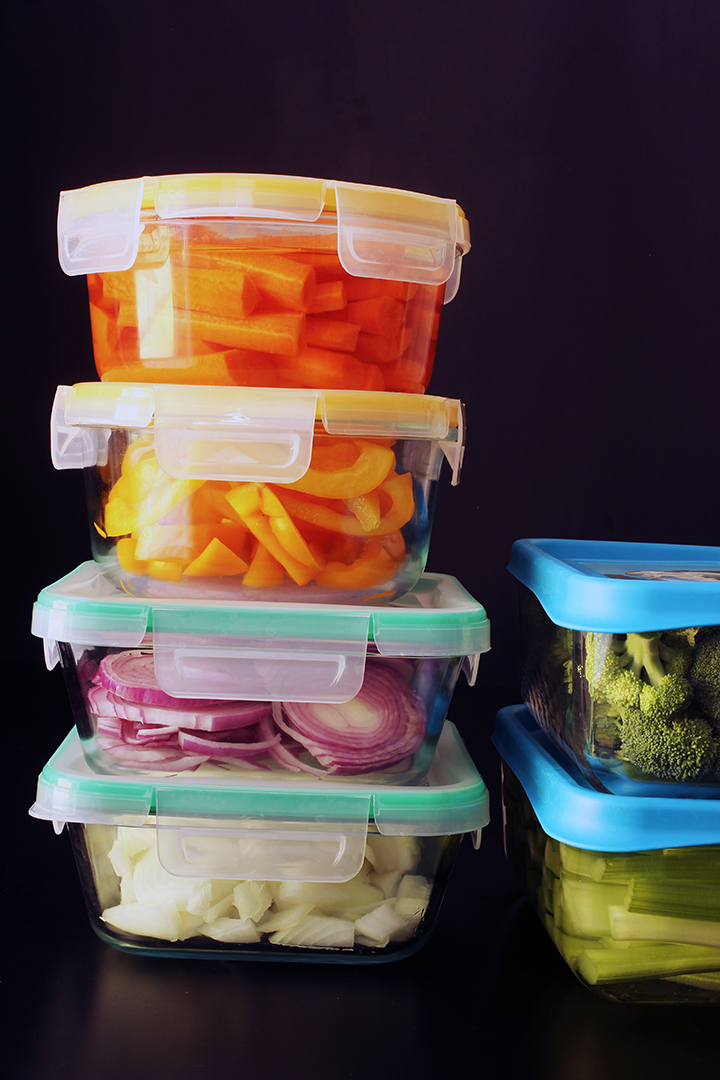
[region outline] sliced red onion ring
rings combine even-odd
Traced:
[[[197,708],[224,703],[219,699],[207,699],[177,698],[167,694],[160,688],[155,675],[153,654],[127,651],[120,653],[106,655],[101,661],[94,681],[124,700],[142,704],[179,707],[184,708]]]

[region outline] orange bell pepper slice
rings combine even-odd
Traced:
[[[243,585],[250,587],[275,587],[283,584],[285,573],[283,568],[261,543],[257,543],[255,552],[251,560],[250,566],[243,579]]]
[[[186,567],[184,572],[186,576],[207,576],[211,577],[226,576],[235,576],[248,571],[248,564],[218,538],[214,537],[200,554]]]
[[[384,584],[394,576],[400,563],[386,550],[380,540],[372,540],[367,543],[363,552],[357,560],[349,565],[338,562],[331,562],[316,576],[317,583],[323,587],[342,589],[360,589],[376,587]]]
[[[345,439],[319,447],[314,451],[308,470],[299,480],[282,486],[286,489],[331,499],[347,499],[366,494],[379,486],[394,467],[395,457],[392,449],[377,442],[358,438],[349,440]],[[348,451],[348,443],[355,448],[356,457],[352,464],[345,464]]]
[[[334,506],[307,498],[300,494],[278,486],[274,489],[291,518],[335,532],[369,539],[388,535],[398,530],[412,518],[415,508],[411,473],[397,474],[393,472],[378,488],[380,506],[383,511],[378,523],[373,527],[366,529],[363,525],[371,523],[367,515],[364,520],[348,507],[348,512],[342,512]],[[359,505],[353,500],[354,507]]]
[[[272,556],[283,568],[296,584],[303,585],[312,580],[319,567],[308,549],[309,562],[301,562],[290,554],[273,530],[270,517],[263,512],[262,492],[265,485],[250,483],[242,483],[228,491],[227,499],[240,516],[243,523]],[[284,508],[282,516],[287,516]]]

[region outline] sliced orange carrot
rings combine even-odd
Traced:
[[[188,339],[214,342],[227,347],[248,349],[286,356],[296,356],[304,347],[304,336],[305,316],[298,312],[285,312],[270,314],[251,314],[247,319],[237,320],[199,312],[182,312],[175,310],[174,325],[180,335],[187,335]]]
[[[256,306],[261,295],[249,274],[234,265],[223,269],[203,269],[184,268],[173,277],[173,301],[176,308],[188,308],[230,318],[246,318]]]
[[[185,569],[185,575],[190,577],[199,576],[204,577],[235,576],[248,570],[248,564],[215,536],[204,549]]]
[[[307,316],[305,330],[305,338],[307,346],[313,346],[340,351],[353,352],[355,348],[360,330],[360,326],[344,321],[315,315]]]
[[[381,368],[374,364],[364,362],[363,366],[365,378],[362,386],[357,389],[373,391],[385,391],[385,379],[383,374]]]
[[[354,277],[349,277],[346,287],[349,302],[370,299],[379,296],[389,296],[402,301],[406,301],[412,298],[418,289],[418,284],[394,280]]]
[[[117,365],[116,350],[118,346],[118,338],[119,330],[116,318],[94,304],[89,304],[91,329],[95,362],[99,370]]]
[[[380,334],[385,337],[392,338],[398,334],[403,324],[405,313],[405,307],[401,302],[389,296],[384,295],[368,299],[348,303],[346,310],[347,319],[351,322],[359,325],[365,332]]]
[[[331,276],[336,277],[341,276],[345,278],[349,277],[343,267],[338,256],[335,252],[309,251],[296,251],[285,251],[285,256],[298,262],[310,265],[315,269],[317,281],[321,281]]]
[[[258,542],[248,570],[243,579],[243,585],[250,587],[277,587],[283,583],[285,574],[283,568],[279,563],[262,544]]]
[[[382,364],[389,363],[401,356],[401,332],[392,338],[384,337],[378,334],[364,332],[360,332],[354,351],[357,358],[364,363]]]
[[[310,314],[341,310],[347,305],[347,297],[344,282],[340,280],[330,280],[326,282],[319,282],[316,287],[315,295],[309,309]]]
[[[278,374],[282,385],[328,389],[362,389],[365,381],[363,366],[352,354],[313,346],[309,346],[297,356],[288,360],[283,359],[278,366]]]
[[[102,279],[103,296],[105,300],[115,300],[128,301],[134,305],[136,301],[135,272],[132,268],[128,270],[104,273]]]
[[[387,390],[411,393],[424,393],[429,377],[429,371],[426,363],[403,357],[401,358],[383,367],[383,373]]]
[[[316,282],[315,272],[312,265],[301,263],[271,251],[255,251],[238,248],[214,257],[214,265],[218,270],[225,271],[232,267],[246,271],[261,292],[277,301],[284,307],[295,311],[304,312],[308,310],[315,292]],[[192,255],[192,265],[198,267],[198,256]]]

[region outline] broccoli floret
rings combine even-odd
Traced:
[[[695,699],[705,716],[720,725],[720,626],[702,628],[696,633],[694,655],[688,673],[688,677],[693,688]]]
[[[620,635],[586,634],[586,674],[588,689],[593,702],[593,723],[596,745],[617,749],[618,756],[650,775],[675,780],[696,780],[712,772],[718,761],[720,732],[698,714],[693,704],[694,685],[689,676],[693,659],[694,631],[674,631]]]
[[[642,771],[659,778],[681,781],[694,781],[711,772],[717,756],[717,742],[711,726],[701,717],[686,716],[676,719],[664,720],[633,707],[622,720],[620,756]]]

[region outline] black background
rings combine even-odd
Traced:
[[[499,848],[498,763],[488,741],[495,707],[515,700],[517,645],[514,582],[505,569],[513,540],[528,535],[707,544],[720,543],[719,427],[720,9],[715,0],[309,0],[148,0],[106,4],[81,0],[5,0],[2,61],[6,107],[3,146],[5,456],[3,510],[6,725],[15,747],[8,783],[13,858],[4,893],[13,943],[8,999],[22,1018],[22,1075],[115,1076],[215,1076],[227,1067],[248,1076],[279,1076],[299,1061],[320,1076],[433,1075],[469,1050],[488,1075],[574,1077],[668,1075],[714,1060],[706,1012],[605,1006],[575,984],[523,904]],[[70,724],[60,675],[44,670],[41,643],[29,634],[31,606],[38,591],[90,555],[80,474],[53,471],[49,456],[49,416],[56,385],[94,379],[85,279],[64,277],[57,260],[55,224],[59,191],[106,180],[189,171],[267,172],[315,176],[406,188],[458,200],[470,223],[472,243],[457,296],[444,311],[431,392],[465,400],[469,425],[461,486],[442,477],[428,569],[454,574],[488,608],[494,650],[480,662],[479,689],[459,692],[454,715],[496,800],[494,822],[478,855],[464,845],[435,938],[417,958],[374,971],[302,966],[137,963],[95,942],[87,926],[65,838],[26,818],[37,773]]]

